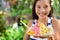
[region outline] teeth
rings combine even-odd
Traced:
[[[40,15],[46,15],[46,13],[37,13]]]

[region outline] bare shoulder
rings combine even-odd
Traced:
[[[28,21],[28,26],[30,27],[32,25],[33,19],[32,19]]]
[[[53,17],[52,22],[56,23],[60,23],[60,20],[56,18],[54,18]]]
[[[58,28],[60,28],[60,20],[56,18],[53,18],[52,21],[53,27]]]

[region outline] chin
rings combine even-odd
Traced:
[[[46,16],[39,16],[40,19],[42,19],[46,18]]]

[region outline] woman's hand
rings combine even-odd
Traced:
[[[33,36],[36,38],[46,38],[54,36],[52,35],[49,35],[45,36]]]

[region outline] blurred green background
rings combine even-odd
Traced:
[[[32,17],[31,17],[32,16],[32,7],[34,0],[5,0],[5,1],[3,0],[4,2],[2,2],[2,0],[0,0],[0,40],[22,40],[23,39],[24,34],[27,27],[28,22]],[[51,4],[53,8],[53,16],[56,17],[57,19],[60,19],[60,0],[51,0],[52,1],[52,4]],[[2,4],[3,3],[3,4]],[[5,5],[5,6],[4,6]],[[16,26],[16,27],[15,26]],[[15,27],[15,28],[14,28]]]

